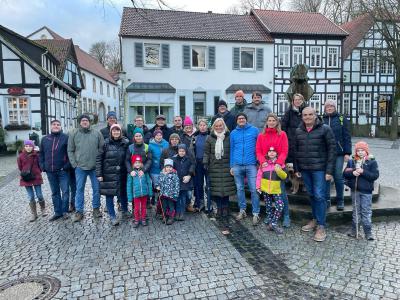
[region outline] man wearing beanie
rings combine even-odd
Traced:
[[[336,202],[338,211],[343,211],[344,207],[344,182],[342,170],[343,170],[343,164],[349,160],[351,153],[351,137],[349,128],[350,126],[349,121],[344,116],[337,112],[336,106],[336,102],[332,100],[326,100],[324,107],[323,122],[331,128],[335,136],[336,144],[336,158],[334,170],[332,175],[336,190]],[[326,193],[327,205],[329,208],[331,201],[330,195],[331,187],[331,182],[327,181]]]
[[[100,131],[103,136],[104,140],[110,137],[110,129],[113,124],[117,124],[117,117],[116,112],[112,111],[109,111],[107,115],[107,125],[106,127],[101,129]],[[123,136],[127,136],[126,130],[122,128],[122,132]]]
[[[239,112],[243,112],[247,104],[247,102],[244,98],[244,93],[242,90],[238,90],[235,94],[235,105],[230,111],[235,117]]]
[[[252,103],[247,105],[245,108],[243,112],[247,115],[248,119],[247,118],[248,123],[258,128],[260,133],[261,133],[263,129],[265,126],[267,118],[267,115],[273,111],[267,106],[263,104],[262,103],[262,96],[261,92],[256,91],[252,93]]]
[[[218,118],[222,118],[224,121],[230,132],[231,131],[236,127],[235,115],[231,113],[231,112],[227,110],[227,103],[223,100],[221,99],[218,103],[218,110],[217,114],[213,117],[211,123],[213,124],[216,119]]]
[[[75,129],[70,133],[68,141],[68,155],[71,165],[75,170],[77,190],[76,192],[75,203],[76,212],[74,222],[78,222],[82,220],[84,213],[84,193],[86,180],[89,175],[91,181],[93,194],[92,204],[93,208],[93,216],[97,218],[102,216],[100,209],[100,202],[99,183],[96,176],[96,157],[99,151],[103,148],[104,140],[101,133],[90,126],[90,120],[87,115],[83,115],[78,119],[80,123],[79,128]]]

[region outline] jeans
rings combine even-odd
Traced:
[[[210,211],[211,209],[211,198],[209,177],[208,173],[204,167],[202,160],[197,160],[195,171],[196,175],[194,178],[195,188],[195,201],[194,206],[197,208],[201,208],[204,203],[204,185],[205,183],[205,188],[207,199],[207,210]]]
[[[325,171],[318,171],[302,170],[301,174],[308,193],[310,197],[313,219],[316,219],[318,225],[325,226],[326,218],[326,191],[325,193],[326,188]]]
[[[78,167],[75,170],[77,188],[75,202],[76,211],[83,214],[84,208],[84,195],[86,180],[89,175],[92,186],[93,197],[92,200],[92,207],[95,209],[100,207],[100,202],[99,183],[97,179],[95,170],[84,170]]]
[[[370,234],[372,225],[371,226],[372,209],[371,211],[372,201],[372,194],[365,194],[358,192],[351,191],[353,211],[352,214],[353,229],[354,233],[356,229],[356,225],[361,223],[365,234]]]
[[[336,163],[333,174],[332,174],[335,186],[336,192],[336,197],[337,205],[343,205],[344,203],[344,185],[343,172],[344,156],[337,156],[336,159]],[[331,182],[327,180],[326,187],[326,200],[329,201],[330,199],[330,193],[331,189],[330,186]]]
[[[69,207],[69,175],[67,171],[62,170],[54,172],[47,172],[47,175],[49,182],[52,194],[52,199],[54,210],[55,216],[61,216],[66,213],[68,213]]]
[[[114,207],[114,196],[108,195],[106,195],[106,205],[108,212],[109,215],[111,219],[115,219],[116,217],[116,215]],[[128,210],[128,205],[127,196],[125,195],[121,195],[118,199],[121,205],[122,210],[123,212],[127,212]]]
[[[256,165],[235,165],[233,168],[235,184],[236,184],[238,200],[238,205],[240,210],[246,210],[246,206],[245,189],[244,190],[245,184],[245,177],[247,177],[247,184],[249,189],[251,193],[252,209],[253,214],[259,214],[260,208],[260,201],[259,196],[256,190],[256,181],[257,169]]]
[[[69,200],[71,204],[71,206],[75,206],[76,188],[76,181],[75,170],[73,169],[72,168],[69,172],[69,180],[70,194],[70,198]]]
[[[25,186],[25,188],[27,192],[28,196],[28,200],[31,202],[33,202],[35,199],[35,192],[36,194],[37,199],[38,197],[38,201],[42,201],[43,200],[43,196],[42,192],[41,185],[36,185],[34,186]]]
[[[177,214],[181,214],[184,213],[186,207],[190,201],[191,199],[191,192],[186,190],[181,190],[178,197],[176,205],[176,212]]]

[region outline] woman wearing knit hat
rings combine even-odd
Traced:
[[[125,157],[129,144],[129,140],[122,135],[122,130],[120,124],[113,124],[110,128],[110,137],[105,139],[104,145],[102,149],[98,154],[96,160],[96,176],[98,179],[100,187],[100,194],[106,196],[106,202],[107,210],[111,220],[112,225],[114,226],[119,224],[119,217],[117,220],[113,200],[116,195],[122,208],[122,216],[126,218],[129,216],[128,211],[126,187],[127,179],[127,172],[125,162]]]
[[[372,194],[374,187],[374,183],[379,177],[378,165],[374,157],[369,152],[369,148],[367,142],[359,141],[355,146],[354,157],[348,161],[343,174],[346,179],[346,183],[351,189],[352,203],[353,207],[352,222],[352,228],[348,236],[358,238],[360,224],[362,225],[365,237],[368,240],[373,240],[371,219],[372,215]]]
[[[20,172],[20,186],[25,187],[28,195],[29,204],[32,215],[30,221],[31,223],[37,219],[37,211],[35,199],[35,192],[42,212],[42,216],[46,216],[45,207],[45,202],[43,197],[41,185],[43,184],[43,180],[41,174],[41,170],[39,164],[39,157],[38,153],[34,148],[34,142],[30,140],[26,140],[24,143],[24,147],[22,151],[19,155],[17,160],[18,168]]]
[[[333,172],[333,180],[335,185],[337,210],[341,212],[344,208],[344,191],[343,164],[349,160],[351,153],[351,144],[350,125],[348,119],[336,111],[336,102],[332,100],[326,100],[324,107],[324,111],[323,120],[332,130],[334,134],[336,142],[336,160]],[[326,191],[327,207],[329,207],[331,203],[330,193],[331,191],[331,182],[327,181]]]

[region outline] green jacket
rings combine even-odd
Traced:
[[[96,157],[99,151],[103,148],[104,140],[102,134],[98,131],[89,127],[88,129],[83,129],[82,127],[72,130],[69,135],[68,144],[68,156],[71,164],[73,168],[79,167],[84,170],[94,170],[96,167]]]

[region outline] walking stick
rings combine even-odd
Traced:
[[[358,212],[357,195],[357,189],[358,177],[357,175],[355,182],[355,189],[354,194],[355,200],[354,198],[355,205],[356,221],[356,239],[360,238],[359,237],[359,227]]]
[[[161,193],[158,198],[158,200],[160,203],[161,210],[162,214],[163,221],[166,225],[166,220],[163,208],[163,206],[161,198]]]

